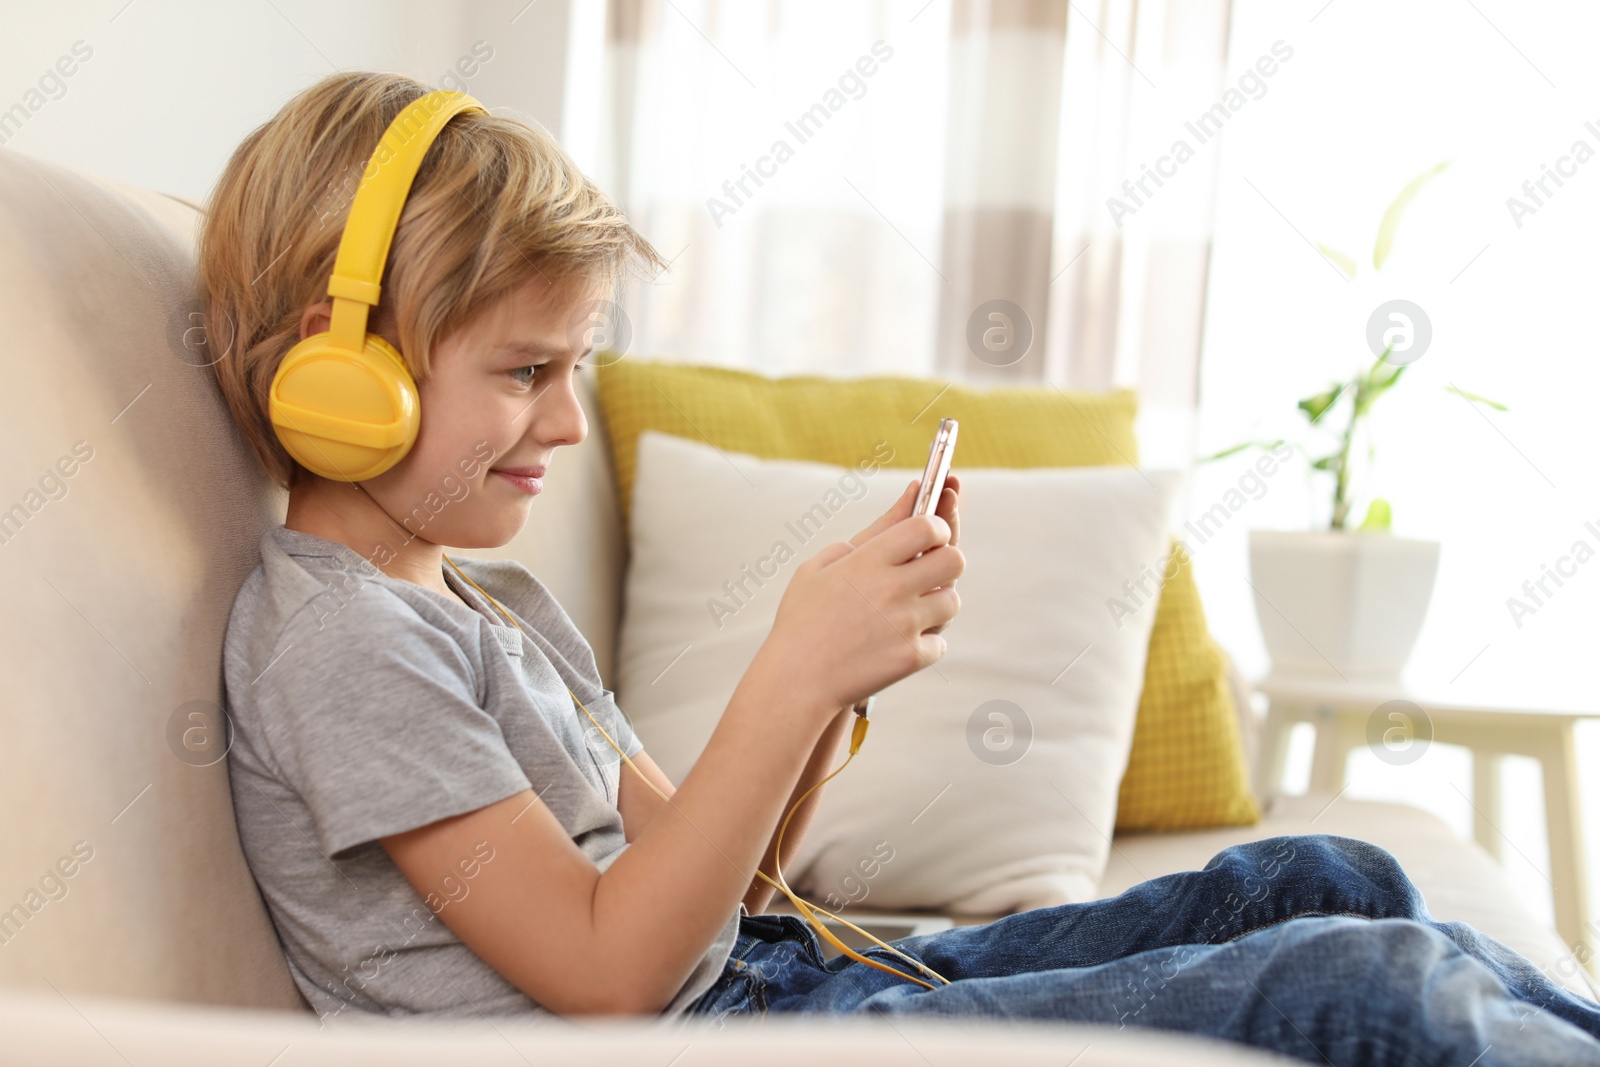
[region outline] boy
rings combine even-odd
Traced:
[[[262,564],[239,591],[226,641],[226,688],[237,734],[229,765],[241,838],[301,989],[318,1012],[678,1012],[721,975],[742,912],[762,910],[772,890],[752,875],[759,862],[771,872],[770,842],[789,801],[834,766],[851,704],[943,654],[938,629],[954,615],[961,556],[954,546],[956,477],[933,518],[878,523],[815,557],[788,588],[770,639],[738,689],[699,766],[675,794],[601,686],[590,648],[539,580],[515,562],[444,561],[444,547],[500,547],[522,528],[558,448],[583,441],[587,427],[574,390],[582,335],[568,326],[632,263],[660,264],[654,251],[548,138],[516,121],[476,113],[455,116],[431,145],[402,212],[373,330],[393,341],[413,367],[423,419],[414,445],[390,471],[355,483],[316,476],[292,461],[268,419],[267,388],[287,348],[328,328],[332,308],[324,294],[354,181],[392,117],[424,87],[388,75],[338,75],[301,94],[235,152],[212,198],[200,254],[211,320],[234,323],[235,352],[213,365],[242,433],[289,497],[286,521],[261,539]],[[567,685],[671,803],[602,758]],[[814,799],[792,820],[785,843],[798,843]],[[520,633],[471,585],[474,581],[516,616]],[[813,663],[838,664],[820,679]],[[911,487],[895,510],[910,512]]]

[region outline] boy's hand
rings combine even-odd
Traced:
[[[954,545],[959,481],[951,474],[935,514],[912,518],[918,482],[914,481],[886,513],[847,542],[832,542],[799,566],[786,587],[771,631],[756,660],[789,690],[813,692],[830,715],[937,661],[947,650],[940,633],[959,610],[959,597],[952,586],[964,567],[964,558]]]
[[[857,547],[894,523],[910,516],[919,490],[921,478],[912,481],[902,496],[884,515],[850,539],[850,543]],[[944,519],[949,526],[951,532],[949,544],[955,546],[959,538],[959,492],[960,484],[958,475],[952,470],[947,472],[945,484],[933,513]],[[942,622],[926,631],[930,633],[942,633],[949,622]],[[945,585],[953,589],[956,579],[952,579]]]

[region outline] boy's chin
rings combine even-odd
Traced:
[[[529,508],[523,507],[514,515],[509,514],[480,521],[450,532],[450,537],[444,542],[454,549],[489,549],[500,548],[514,540],[526,524]]]

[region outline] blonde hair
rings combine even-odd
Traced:
[[[236,148],[209,200],[199,242],[199,276],[214,373],[237,426],[272,480],[287,490],[298,467],[277,438],[268,416],[269,387],[282,358],[298,340],[303,310],[324,300],[345,218],[366,163],[393,117],[431,88],[403,74],[344,72],[326,78],[295,96]],[[630,269],[664,270],[662,258],[546,132],[512,118],[468,112],[452,119],[429,148],[401,215],[383,280],[381,299],[367,326],[398,346],[418,384],[428,379],[432,347],[490,303],[536,275],[558,284],[615,286]]]

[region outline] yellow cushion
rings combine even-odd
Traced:
[[[598,396],[610,439],[625,527],[629,520],[639,435],[648,428],[752,455],[854,466],[886,441],[893,455],[880,463],[921,471],[938,419],[952,416],[962,424],[955,468],[1096,466],[1137,463],[1133,425],[1138,401],[1130,390],[1102,394],[1067,392],[1048,386],[1005,386],[980,389],[929,379],[888,376],[846,379],[807,375],[778,378],[727,368],[624,359],[598,368]],[[1117,830],[1169,830],[1252,823],[1260,818],[1248,777],[1223,655],[1209,636],[1187,556],[1165,584],[1157,608],[1129,766],[1120,788]]]
[[[1116,825],[1118,831],[1182,830],[1257,823],[1261,813],[1250,786],[1225,655],[1209,635],[1191,563],[1181,546],[1174,546],[1177,575],[1163,584],[1151,635],[1145,677],[1128,765],[1120,786]]]

